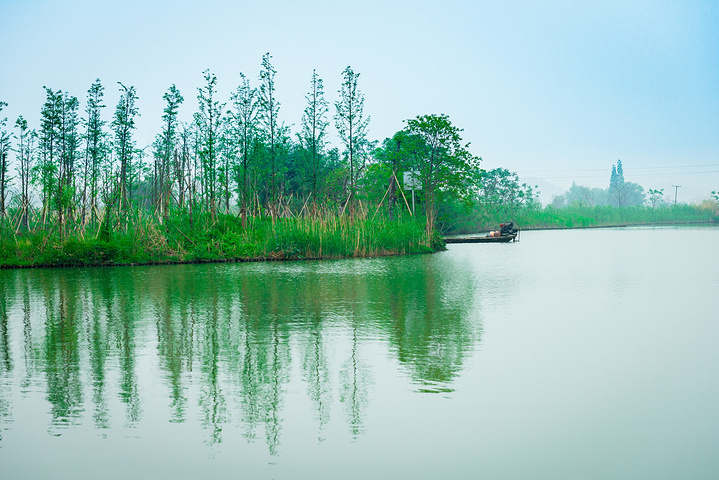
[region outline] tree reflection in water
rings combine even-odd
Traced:
[[[0,271],[0,377],[4,383],[0,400],[0,423],[9,419],[12,379],[24,375],[22,383],[37,382],[41,374],[51,414],[50,433],[61,434],[61,429],[80,422],[87,407],[96,429],[109,429],[113,421],[112,396],[120,400],[126,428],[142,423],[143,402],[151,393],[138,386],[138,376],[147,375],[147,345],[160,368],[160,378],[152,378],[153,397],[166,388],[169,422],[188,422],[188,412],[198,409],[208,445],[222,442],[226,425],[238,425],[248,442],[263,437],[271,454],[279,454],[287,390],[296,365],[317,425],[317,441],[322,441],[332,414],[343,416],[354,439],[363,434],[373,369],[366,352],[378,338],[389,347],[421,392],[451,392],[452,383],[479,339],[479,323],[470,317],[476,288],[472,274],[458,265],[439,261],[435,255],[370,260],[273,264],[199,265],[153,267]],[[12,365],[22,364],[22,373]]]

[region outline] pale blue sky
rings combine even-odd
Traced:
[[[76,0],[64,1],[0,0],[0,18],[4,63],[0,71],[0,99],[9,103],[6,113],[10,127],[20,113],[37,129],[44,96],[43,85],[78,96],[83,109],[87,89],[96,77],[106,86],[106,117],[109,121],[118,98],[117,81],[137,87],[141,115],[136,136],[139,146],[149,145],[160,127],[163,93],[174,82],[186,98],[180,114],[188,120],[197,107],[196,95],[207,67],[218,76],[221,97],[228,99],[242,71],[256,84],[262,55],[270,51],[276,71],[281,120],[298,128],[313,67],[324,80],[327,99],[335,101],[343,68],[350,64],[360,75],[360,89],[365,93],[365,113],[371,115],[370,137],[381,140],[401,128],[404,119],[427,113],[445,113],[460,127],[474,154],[484,157],[483,168],[505,167],[540,185],[545,202],[575,181],[582,185],[607,187],[612,164],[622,159],[626,179],[673,194],[672,184],[680,184],[679,201],[699,200],[719,188],[719,1],[499,1],[233,2],[135,1],[111,2]]]

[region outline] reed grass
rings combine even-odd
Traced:
[[[572,206],[559,209],[550,207],[539,209],[526,209],[520,212],[517,220],[523,228],[572,228],[635,225],[670,224],[708,223],[717,220],[717,212],[692,205],[678,205],[664,208],[652,208],[647,206],[627,207],[600,206],[588,207]]]
[[[427,237],[423,224],[408,216],[392,220],[380,215],[376,217],[323,214],[314,217],[264,218],[249,218],[246,229],[242,227],[240,219],[232,215],[220,215],[211,223],[209,215],[195,215],[191,222],[187,213],[173,215],[168,219],[161,219],[138,211],[128,219],[124,229],[106,234],[84,231],[79,228],[70,228],[63,238],[51,230],[40,229],[18,234],[6,225],[0,228],[0,266],[74,266],[272,260],[313,259],[329,259],[429,253],[443,248],[444,244],[439,236]]]

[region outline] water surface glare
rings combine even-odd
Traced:
[[[0,479],[171,478],[273,478],[277,479],[396,478],[629,479],[719,478],[719,227],[654,227],[640,228],[523,232],[521,243],[502,245],[456,244],[436,255],[338,261],[69,269],[0,270]]]

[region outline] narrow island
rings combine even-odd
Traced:
[[[173,84],[163,96],[162,126],[152,145],[139,149],[134,135],[138,113],[136,88],[118,82],[120,97],[110,121],[104,117],[104,87],[99,79],[90,85],[82,111],[77,96],[46,87],[39,124],[33,129],[21,115],[10,130],[1,110],[8,104],[0,101],[0,268],[51,266],[95,266],[366,257],[437,252],[445,248],[444,236],[493,230],[502,222],[512,221],[523,229],[585,227],[644,224],[716,222],[719,218],[719,191],[698,205],[670,205],[661,189],[648,189],[624,180],[621,160],[614,166],[607,190],[591,189],[574,184],[567,193],[542,207],[537,188],[520,182],[518,174],[502,168],[482,170],[480,157],[471,154],[458,129],[445,114],[421,115],[405,121],[405,127],[380,143],[367,138],[370,117],[364,114],[364,97],[358,87],[359,74],[349,67],[343,70],[334,108],[325,97],[323,80],[313,70],[298,133],[280,121],[274,70],[269,53],[263,56],[257,86],[241,73],[239,85],[225,102],[218,100],[217,77],[208,70],[203,72],[204,84],[197,91],[197,109],[187,123],[178,116],[185,99]],[[329,134],[332,119],[336,135]]]

